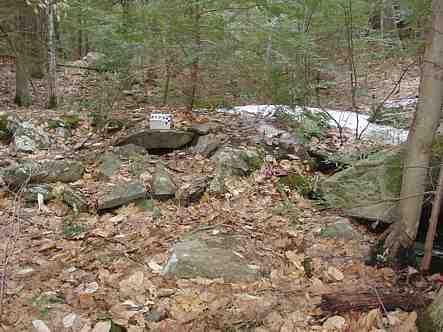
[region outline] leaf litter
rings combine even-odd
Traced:
[[[223,195],[204,195],[199,202],[184,206],[170,202],[155,201],[154,205],[160,213],[133,203],[103,214],[79,213],[75,219],[76,228],[67,228],[70,210],[58,200],[48,201],[43,209],[36,204],[26,205],[16,201],[17,196],[6,190],[0,191],[0,250],[8,255],[7,267],[0,272],[0,280],[5,290],[0,319],[0,331],[78,331],[85,332],[132,331],[360,331],[415,331],[416,313],[399,310],[387,313],[380,309],[326,316],[319,308],[322,295],[347,290],[362,290],[394,287],[396,277],[392,270],[366,266],[367,248],[376,239],[362,229],[363,239],[352,241],[341,241],[319,237],[319,229],[336,217],[334,211],[320,210],[312,202],[293,191],[279,189],[278,176],[291,171],[301,174],[312,174],[307,164],[295,158],[291,160],[271,161],[247,178],[230,177],[226,181],[227,192]],[[220,227],[225,231],[245,236],[245,245],[253,244],[255,254],[266,268],[264,276],[257,281],[231,283],[221,279],[173,279],[161,274],[172,247],[183,235],[205,226],[216,234]],[[97,156],[112,147],[126,131],[116,134],[93,130],[88,119],[88,111],[79,108],[80,123],[68,140],[58,136],[50,151],[42,151],[26,157],[36,159],[71,157],[85,162],[86,172],[82,179],[72,185],[87,197],[90,207],[96,207],[99,193],[103,192],[103,182],[96,180]],[[156,157],[164,162],[179,187],[186,185],[197,175],[212,176],[215,169],[214,162],[185,149]],[[250,144],[247,138],[253,134],[253,124],[242,124],[236,115],[196,112],[192,121],[199,123],[211,122],[220,124],[232,139],[245,146]],[[116,111],[114,115],[141,127],[150,111],[166,111],[173,114],[177,127],[189,125],[191,121],[182,109],[160,108],[144,105],[129,113]],[[34,109],[16,109],[7,101],[6,108],[37,124],[44,125],[49,119],[58,117],[61,113],[44,109],[44,98],[38,93]],[[92,94],[91,80],[84,78],[69,81],[66,76],[61,82],[61,91],[68,96],[86,98]],[[127,162],[106,182],[109,188],[118,181],[128,180],[131,176],[131,164]],[[0,155],[13,164],[19,156],[6,145],[0,145]],[[155,162],[147,167],[142,176],[148,184],[155,167]],[[133,109],[133,101],[128,97],[119,107]],[[20,231],[14,239],[13,248],[5,246],[18,227]],[[1,71],[6,81],[14,79],[10,73]]]

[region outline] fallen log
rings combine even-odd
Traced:
[[[415,292],[401,292],[397,290],[373,290],[332,293],[322,295],[322,299],[320,305],[320,309],[325,313],[338,314],[353,311],[368,311],[375,308],[379,308],[383,311],[389,311],[399,308],[405,311],[413,311],[424,307],[432,302],[421,293]]]

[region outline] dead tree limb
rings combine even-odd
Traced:
[[[430,301],[423,296],[423,294],[415,293],[408,293],[384,289],[385,290],[369,291],[339,292],[330,294],[326,294],[322,296],[320,307],[324,313],[338,314],[353,311],[368,311],[375,308],[383,307],[383,310],[393,310],[397,308],[407,311],[412,311],[427,305]]]

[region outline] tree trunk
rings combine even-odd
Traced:
[[[28,70],[26,62],[26,58],[22,54],[18,54],[16,58],[16,88],[15,103],[19,106],[27,106],[31,105],[32,100],[30,92],[30,83]]]
[[[54,22],[54,3],[52,2],[48,4],[46,9],[47,13],[48,27],[48,108],[52,109],[57,107],[57,97],[56,84],[57,80],[56,63],[56,49],[55,45]]]
[[[46,66],[47,62],[46,60],[45,43],[46,35],[45,30],[47,22],[45,16],[45,14],[43,10],[38,9],[38,11],[29,17],[30,39],[29,51],[31,56],[30,55],[29,68],[30,76],[36,79],[40,79],[44,78],[46,70]]]
[[[29,8],[25,8],[16,15],[16,29],[21,34],[17,36],[16,43],[16,48],[17,52],[16,57],[16,88],[15,103],[19,106],[29,106],[32,101],[30,90],[29,60],[29,40],[28,35],[30,10]]]
[[[199,76],[200,66],[200,61],[201,39],[201,31],[200,20],[201,18],[200,9],[197,3],[192,9],[193,16],[194,20],[193,33],[194,44],[194,48],[193,52],[195,52],[193,61],[191,66],[190,81],[191,86],[190,91],[188,96],[187,111],[190,112],[193,110],[197,94]]]
[[[83,24],[83,20],[81,16],[77,19],[79,19],[79,27],[80,27],[77,32],[77,53],[78,59],[83,59],[81,58],[85,55],[83,51],[83,27],[82,29]]]
[[[388,256],[393,264],[400,265],[410,263],[409,259],[415,259],[414,246],[422,208],[429,163],[432,151],[431,151],[434,135],[439,124],[443,94],[443,34],[443,3],[439,0],[433,0],[433,11],[432,30],[427,41],[423,71],[420,87],[420,96],[414,122],[409,132],[407,152],[404,164],[400,205],[400,218],[386,240],[385,246],[388,251]]]
[[[420,267],[421,271],[425,271],[429,270],[431,262],[433,246],[434,239],[437,231],[437,227],[439,219],[441,207],[443,200],[443,164],[441,164],[439,177],[432,209],[431,217],[430,217],[428,230],[424,247],[424,256],[421,263]]]

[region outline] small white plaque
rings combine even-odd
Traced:
[[[150,125],[150,129],[170,129],[172,125],[172,116],[171,114],[157,113],[153,113],[150,115],[150,119],[149,121]]]

